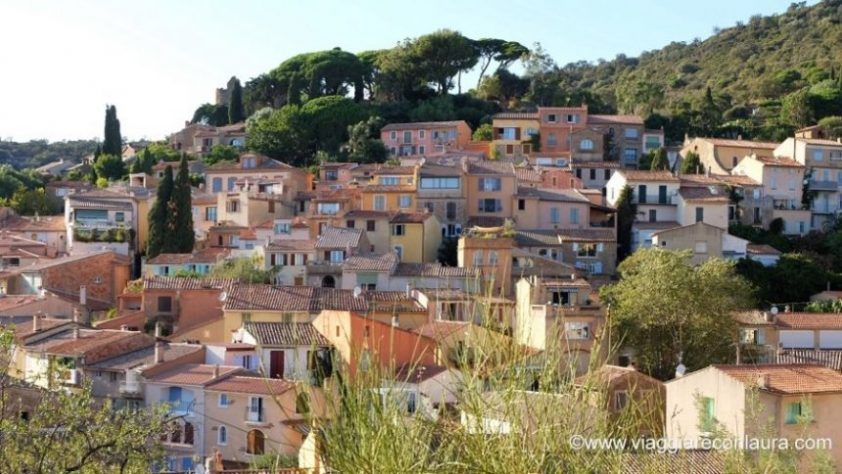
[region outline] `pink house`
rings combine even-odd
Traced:
[[[398,123],[389,124],[381,129],[381,139],[392,156],[432,156],[441,155],[451,151],[464,149],[471,139],[471,129],[465,121],[443,121],[435,122]]]

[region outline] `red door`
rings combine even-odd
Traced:
[[[270,378],[283,378],[284,372],[284,351],[272,351],[270,354]]]

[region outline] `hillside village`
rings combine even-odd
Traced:
[[[745,68],[764,71],[761,96],[751,96],[751,76],[711,90],[717,71],[682,62],[677,79],[645,72],[681,51],[702,51],[704,63],[720,42],[842,10],[830,0],[730,28],[703,43],[672,45],[643,57],[513,74],[506,68],[516,61],[553,62],[513,41],[467,39],[450,29],[359,55],[335,50],[301,54],[243,85],[234,77],[164,141],[123,139],[115,105],[106,107],[104,142],[1,144],[0,223],[0,432],[0,472],[126,472],[264,474],[471,472],[838,472],[842,459],[842,233],[842,81],[829,54],[772,75],[754,54]],[[474,63],[417,81],[389,70],[384,56],[436,51],[435,36],[471,45]],[[784,440],[819,443],[734,450],[710,446],[717,440]],[[461,72],[482,67],[476,89],[462,95]],[[608,81],[591,81],[626,62],[629,69]],[[680,96],[685,85],[703,93],[692,105]],[[46,435],[67,451],[32,441]]]
[[[390,123],[380,130],[391,159],[383,164],[322,162],[316,174],[243,149],[235,161],[206,166],[199,158],[218,143],[243,148],[245,128],[190,125],[170,137],[170,146],[185,153],[181,164],[205,179],[191,191],[194,250],[138,258],[149,247],[151,210],[168,164],[163,162],[100,190],[82,182],[61,182],[64,216],[22,216],[3,210],[0,318],[14,330],[15,346],[9,375],[44,389],[76,389],[90,384],[93,396],[117,407],[140,409],[166,403],[182,422],[164,442],[166,469],[186,472],[211,456],[227,468],[247,466],[266,452],[288,456],[316,473],[330,466],[319,454],[311,417],[301,411],[303,396],[312,410],[326,410],[325,398],[334,370],[353,376],[375,369],[383,375],[381,396],[399,398],[405,416],[457,409],[465,377],[461,355],[479,341],[491,341],[532,354],[507,363],[523,364],[556,347],[575,378],[602,372],[608,413],[622,410],[630,397],[658,407],[649,414],[657,432],[676,437],[698,436],[693,393],[702,392],[710,416],[740,434],[747,422],[724,417],[761,376],[760,395],[778,408],[771,414],[781,434],[794,433],[793,409],[800,414],[802,398],[814,395],[812,411],[832,410],[842,386],[840,314],[796,312],[787,307],[734,313],[740,332],[734,341],[751,360],[737,358],[661,381],[636,370],[635,347],[605,345],[612,328],[598,290],[616,279],[618,256],[649,248],[688,251],[695,266],[710,259],[753,260],[764,266],[774,266],[781,252],[728,233],[729,223],[770,228],[777,221],[783,235],[803,235],[833,219],[840,207],[838,183],[842,176],[842,142],[825,138],[821,127],[809,127],[780,143],[694,137],[667,149],[662,131],[646,129],[640,116],[591,114],[585,107],[541,107],[531,113],[501,113],[493,116],[493,141],[475,142],[465,121]],[[269,280],[216,277],[215,269],[240,260]],[[624,190],[634,207],[627,250],[622,248],[618,211]],[[640,157],[662,149],[669,162],[661,170],[640,169]],[[812,432],[839,440],[834,419],[815,418]],[[677,172],[690,154],[698,156],[697,174]],[[805,186],[817,194],[808,207],[801,202]],[[663,417],[678,410],[693,416]],[[62,371],[48,371],[59,360]]]

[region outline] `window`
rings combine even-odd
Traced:
[[[481,178],[479,181],[479,191],[501,191],[501,178]]]
[[[506,144],[508,145],[505,145],[505,154],[508,155],[513,155],[515,150],[514,145],[510,144]]]
[[[115,221],[118,222],[125,222],[125,213],[123,212],[116,212],[115,215]]]
[[[391,131],[390,134],[390,139],[392,140],[396,140],[397,136],[397,132],[395,131]]]
[[[317,203],[317,213],[324,215],[334,215],[338,213],[340,208],[339,203]]]
[[[258,397],[253,396],[249,398],[248,416],[247,421],[254,422],[263,422],[264,420],[263,397]]]
[[[594,146],[594,142],[592,140],[588,139],[584,139],[580,141],[580,150],[587,151],[593,150]]]
[[[835,150],[837,151],[830,151],[830,160],[836,161],[841,160],[842,160],[842,151],[841,151]]]
[[[205,209],[205,221],[216,222],[217,218],[217,208],[215,207],[208,207],[206,208]]]
[[[802,402],[794,402],[788,404],[786,413],[785,422],[787,424],[797,424],[802,415]]]
[[[217,444],[220,445],[226,445],[227,443],[228,436],[227,435],[227,429],[224,425],[220,425],[218,428],[217,437]]]
[[[571,208],[570,211],[570,223],[573,224],[579,224],[579,209],[577,208]]]
[[[573,124],[579,122],[579,118],[578,114],[567,114],[566,117],[566,122],[569,123]]]
[[[383,211],[386,209],[386,200],[384,195],[375,195],[374,198],[374,210]]]
[[[346,227],[350,229],[356,228],[355,227],[355,221],[353,220],[347,220],[346,223]]]
[[[616,411],[623,410],[628,404],[628,392],[624,390],[620,390],[615,393],[614,407]]]
[[[526,128],[525,131],[525,135],[528,136],[534,136],[539,134],[539,133],[538,129],[534,128]]]
[[[581,168],[577,168],[576,171],[576,177],[579,179],[583,178],[582,177],[582,170]]]
[[[556,114],[548,114],[546,117],[546,122],[551,123],[556,123],[558,119]]]
[[[481,250],[476,250],[473,256],[473,263],[474,267],[477,267],[482,266],[483,262],[483,254]]]
[[[589,179],[591,180],[595,180],[596,178],[596,169],[592,168],[591,170],[590,168]]]
[[[771,176],[770,183],[771,188],[772,190],[776,190],[777,188],[777,177],[775,176]]]
[[[649,222],[657,222],[657,211],[654,209],[650,209],[648,214],[649,218]]]
[[[609,169],[605,169],[604,172],[604,180],[607,181],[610,179],[611,175],[611,173]]]
[[[393,250],[396,254],[398,258],[398,260],[401,260],[402,259],[403,247],[400,245],[395,245],[393,248]]]
[[[525,199],[518,199],[518,210],[522,211],[525,210],[526,206],[525,203]]]
[[[239,201],[237,200],[231,200],[226,202],[226,211],[230,213],[235,213],[239,212]]]
[[[516,140],[517,138],[517,129],[512,127],[501,128],[502,132],[501,137],[504,140]]]
[[[421,155],[424,155],[425,153],[425,146],[421,145],[418,149],[418,153]]]
[[[558,208],[551,208],[550,211],[550,220],[551,224],[555,224],[557,225],[560,221],[560,213]]]
[[[404,131],[403,134],[403,143],[411,143],[412,141],[412,132],[410,131]]]
[[[275,234],[290,234],[291,232],[291,224],[289,223],[275,223],[273,227],[273,230]]]
[[[696,240],[694,249],[696,254],[707,254],[707,242],[705,241],[697,241]]]
[[[235,189],[236,185],[236,177],[229,177],[227,183],[227,189],[228,191],[232,191]]]
[[[412,204],[412,197],[409,195],[400,195],[398,201],[399,207],[403,209],[410,208]]]
[[[437,178],[427,177],[429,178],[422,177],[420,181],[420,187],[423,189],[459,189],[460,185],[460,179],[455,177],[451,178]]]
[[[400,183],[400,178],[395,176],[384,176],[380,177],[379,182],[382,185],[399,185]]]
[[[243,355],[241,361],[241,366],[246,369],[251,369],[253,368],[252,363],[252,356],[250,355]]]
[[[376,221],[374,220],[367,220],[366,223],[366,230],[369,232],[374,232],[376,228]]]
[[[480,199],[478,209],[479,212],[486,212],[490,213],[502,211],[502,203],[500,199]]]
[[[450,201],[446,203],[446,219],[451,220],[457,219],[456,218],[456,204],[457,203]]]
[[[596,244],[574,244],[574,249],[578,257],[595,257],[597,254],[598,248]]]
[[[496,266],[498,262],[498,255],[496,251],[490,251],[489,254],[489,265],[492,266]]]
[[[817,149],[819,150],[813,150],[813,160],[816,161],[822,161],[823,159],[823,150]]]
[[[401,236],[405,235],[405,225],[403,224],[394,224],[396,225],[392,225],[392,235],[395,236]]]
[[[713,431],[715,423],[715,399],[708,397],[703,397],[702,400],[703,414],[702,412],[701,429],[704,431],[710,432]]]
[[[557,136],[555,132],[549,132],[547,138],[547,145],[550,146],[556,146],[557,144]]]
[[[426,131],[424,130],[419,130],[418,133],[419,139],[424,139],[426,134]]]
[[[259,430],[255,430],[248,431],[247,438],[247,446],[246,451],[248,454],[259,455],[264,455],[264,446],[265,438],[263,433]]]
[[[215,194],[222,191],[222,178],[218,177],[216,177],[212,179],[212,190]]]
[[[342,263],[344,260],[345,252],[341,250],[331,250],[333,251],[329,251],[328,258],[331,263]]]
[[[638,138],[638,130],[635,128],[625,128],[624,131],[624,137],[629,139],[633,139]]]
[[[567,339],[576,340],[585,340],[590,339],[590,331],[589,324],[585,322],[567,321],[565,324],[565,335]]]
[[[704,208],[702,207],[696,207],[695,210],[695,222],[702,222],[704,218]]]
[[[168,296],[158,296],[158,311],[168,313],[172,311],[172,297]]]
[[[432,213],[435,211],[435,207],[433,202],[425,202],[424,205],[425,210],[428,212]]]
[[[194,445],[194,428],[192,424],[193,423],[185,422],[183,432],[184,430],[184,444],[190,445]]]
[[[627,163],[636,163],[638,156],[638,150],[635,148],[625,148],[623,153],[624,161]]]

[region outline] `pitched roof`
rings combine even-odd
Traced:
[[[76,262],[82,261],[91,258],[97,257],[108,254],[111,254],[115,262],[128,264],[127,258],[119,255],[111,250],[103,250],[105,251],[92,252],[92,253],[61,257],[53,259],[43,259],[31,265],[18,267],[21,272],[29,272],[40,271],[45,269]]]
[[[503,112],[492,115],[492,119],[501,119],[518,120],[522,119],[529,120],[538,120],[539,116],[538,112]]]
[[[354,271],[358,271],[389,272],[393,270],[398,262],[397,255],[393,252],[377,255],[354,255],[345,260],[342,270]]]
[[[842,145],[839,141],[827,139],[813,138],[797,138],[796,140],[804,142],[811,145],[818,145],[833,146],[842,147]]]
[[[571,242],[612,242],[617,240],[613,230],[609,228],[595,228],[593,229],[568,229],[548,230],[544,229],[526,230],[521,230],[516,233],[515,238],[518,245],[524,247],[535,247],[558,246]]]
[[[225,289],[235,283],[236,279],[216,278],[190,278],[172,277],[154,276],[143,278],[143,286],[145,290],[155,289],[178,290],[197,290],[220,289]]]
[[[333,227],[327,227],[322,234],[318,238],[314,248],[318,249],[355,248],[359,246],[360,240],[363,233],[363,229],[356,229]]]
[[[757,160],[767,166],[785,167],[798,168],[804,168],[804,165],[801,164],[789,157],[763,156],[754,156]]]
[[[411,166],[386,166],[384,165],[376,170],[372,175],[379,176],[402,175],[415,175],[415,167]]]
[[[608,364],[604,364],[595,370],[589,373],[576,378],[574,384],[581,385],[589,383],[595,384],[608,385],[614,381],[630,375],[643,377],[657,383],[661,382],[638,371],[633,367],[625,367]]]
[[[717,203],[726,203],[730,202],[729,197],[718,190],[715,192],[708,187],[680,187],[678,193],[685,201],[694,202]]]
[[[400,212],[393,215],[390,220],[390,223],[397,224],[423,223],[434,215],[428,212],[418,212],[410,213],[404,212]]]
[[[816,365],[798,364],[760,364],[756,365],[714,365],[714,367],[731,377],[747,385],[757,386],[763,383],[762,390],[774,393],[789,394],[824,393],[842,392],[842,374],[829,368]]]
[[[716,138],[700,138],[716,146],[720,146],[738,148],[751,148],[774,149],[778,147],[780,143],[743,140],[726,139]]]
[[[463,267],[450,267],[442,265],[439,263],[407,263],[403,262],[398,264],[392,276],[409,277],[422,277],[445,278],[468,278],[476,275],[476,269]]]
[[[388,219],[391,217],[391,213],[387,211],[363,210],[352,210],[348,212],[343,216],[347,219],[380,219],[378,218]]]
[[[675,452],[644,451],[623,453],[620,459],[622,474],[646,474],[655,472],[710,474],[722,474],[728,471],[725,460],[719,451],[712,450],[708,451],[702,450],[679,450]]]
[[[195,251],[191,253],[163,253],[156,256],[145,263],[155,265],[168,264],[173,265],[195,263],[217,263],[224,255],[228,253],[228,249],[214,247],[210,247],[205,249]]]
[[[515,167],[515,173],[517,178],[519,182],[523,182],[540,183],[543,181],[542,172],[538,170],[531,167]]]
[[[428,337],[434,340],[439,340],[444,339],[455,333],[467,331],[473,323],[461,321],[450,321],[438,320],[427,323],[414,329],[412,331],[424,337]]]
[[[644,123],[642,117],[635,115],[615,115],[593,114],[588,116],[588,124],[615,124],[638,125],[643,125]]]
[[[624,169],[616,171],[623,176],[629,181],[646,181],[669,182],[679,182],[679,178],[675,176],[669,171],[657,171],[635,170],[630,170]]]
[[[836,313],[825,313],[783,312],[776,315],[776,326],[782,329],[821,330],[842,330],[842,314]]]
[[[85,357],[85,362],[89,364],[154,345],[154,338],[144,333],[133,331],[106,330],[80,328],[78,332],[78,338],[73,329],[65,330],[40,341],[27,345],[27,350],[62,356]]]
[[[428,128],[441,128],[458,126],[462,124],[467,125],[466,121],[440,121],[436,122],[422,122],[400,123],[391,123],[384,126],[381,130],[382,131]]]
[[[746,248],[747,254],[752,255],[779,255],[782,253],[780,251],[769,245],[763,244],[748,244]]]
[[[291,389],[295,388],[296,384],[294,382],[282,379],[235,375],[223,378],[206,386],[205,390],[216,392],[227,392],[253,394],[268,395],[279,395]]]
[[[525,197],[536,198],[543,201],[581,203],[590,203],[590,200],[574,189],[546,189],[527,187],[518,187],[516,197]]]
[[[364,312],[369,308],[364,298],[354,298],[352,290],[346,290],[330,288],[319,288],[304,286],[290,286],[248,285],[240,284],[234,286],[225,300],[224,310],[256,310],[302,312],[319,312],[324,309],[333,310],[346,310]]]
[[[316,241],[308,239],[307,240],[301,239],[278,239],[270,242],[266,249],[270,251],[294,251],[305,252],[314,250]]]
[[[154,346],[149,346],[136,351],[130,352],[106,359],[101,360],[94,364],[88,366],[93,369],[119,371],[141,367],[150,366],[155,364],[155,350]],[[160,342],[161,346],[161,352],[163,356],[163,362],[168,362],[196,352],[204,350],[202,346],[197,344],[174,343]]]
[[[243,371],[243,367],[227,366],[218,366],[206,364],[185,364],[173,368],[167,371],[147,377],[148,382],[160,383],[170,385],[182,385],[205,386],[216,380],[235,373]],[[214,371],[218,371],[215,377]]]
[[[838,372],[842,372],[842,350],[836,350],[788,349],[784,350],[775,351],[775,363],[780,364],[804,364],[819,365],[830,368]]]
[[[267,346],[326,346],[330,345],[329,341],[320,334],[311,323],[256,322],[245,322],[244,329],[255,338],[260,345]]]
[[[403,364],[395,370],[395,380],[398,381],[410,383],[417,383],[425,381],[442,373],[448,370],[448,368],[440,365]]]
[[[514,166],[512,162],[482,160],[468,163],[468,174],[487,174],[509,176],[515,176]]]

